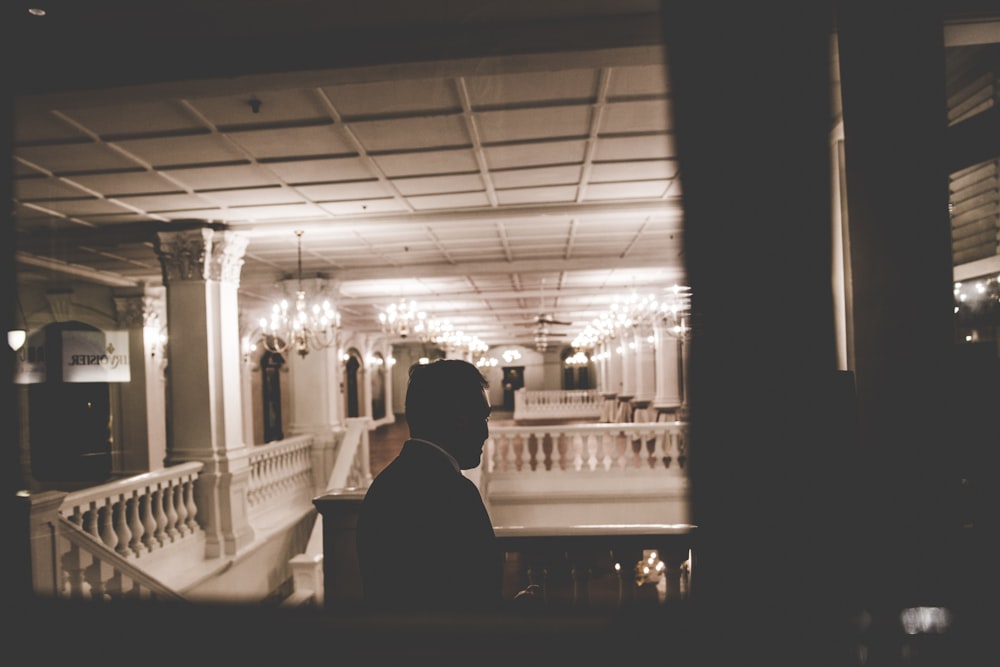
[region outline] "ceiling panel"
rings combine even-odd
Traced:
[[[266,162],[266,170],[271,172],[279,178],[290,184],[313,183],[336,181],[356,181],[374,178],[375,174],[365,160],[359,157],[345,157],[308,160],[280,161]]]
[[[43,169],[57,174],[82,173],[116,169],[123,170],[137,167],[135,161],[128,159],[105,145],[93,142],[82,143],[29,146],[14,146],[13,155]]]
[[[347,84],[325,87],[324,92],[343,119],[348,120],[371,116],[390,116],[429,113],[459,113],[462,108],[454,83],[447,78],[423,78],[415,80],[397,80]]]
[[[431,148],[468,146],[471,144],[462,115],[447,115],[354,122],[350,124],[351,130],[355,132],[365,149],[370,152],[382,152]]]
[[[245,159],[245,155],[220,136],[206,133],[197,135],[159,137],[116,141],[115,145],[123,149],[130,154],[136,156],[145,163],[157,168],[163,168],[171,166],[190,166],[206,163],[216,163],[237,161]]]
[[[559,141],[544,141],[507,145],[487,146],[484,151],[490,169],[510,169],[541,165],[570,165],[582,163],[584,159],[587,141],[575,139]]]
[[[174,181],[184,185],[191,189],[210,190],[237,187],[248,187],[277,184],[278,180],[271,174],[267,168],[252,164],[237,164],[222,166],[163,169],[160,173]]]
[[[589,132],[591,116],[591,110],[588,105],[546,107],[479,112],[475,117],[484,142],[489,144],[542,139],[557,137],[577,137],[586,136]]]
[[[599,73],[592,69],[561,70],[558,77],[553,77],[550,72],[531,72],[469,77],[466,82],[470,100],[474,108],[519,105],[530,103],[563,101],[592,102],[596,97]]]
[[[317,156],[344,155],[356,153],[355,148],[345,141],[337,127],[332,124],[304,127],[282,127],[270,129],[239,131],[231,132],[226,135],[231,139],[250,156],[256,159],[280,158],[300,156]]]
[[[196,132],[205,129],[198,119],[176,100],[147,102],[129,102],[106,106],[87,106],[63,110],[61,114],[69,120],[106,140],[110,137],[121,137],[129,135],[143,135],[170,132]]]

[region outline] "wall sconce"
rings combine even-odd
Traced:
[[[163,328],[154,325],[144,327],[144,338],[149,343],[151,359],[160,354],[164,352],[167,340],[167,334]]]
[[[25,343],[27,336],[27,332],[22,329],[8,330],[7,337],[8,344],[13,351],[18,351]]]
[[[241,351],[243,363],[250,363],[252,359],[251,355],[256,352],[257,348],[256,344],[250,341],[249,337],[243,337],[241,344]]]

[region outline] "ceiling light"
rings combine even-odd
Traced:
[[[328,299],[318,300],[310,305],[303,287],[302,266],[302,231],[295,231],[298,241],[298,284],[293,308],[285,298],[272,306],[271,319],[261,318],[260,325],[264,332],[261,342],[268,351],[280,354],[292,347],[300,356],[305,357],[311,349],[319,349],[328,348],[336,344],[341,323],[339,314],[332,306]]]

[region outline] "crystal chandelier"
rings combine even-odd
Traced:
[[[382,331],[387,334],[401,338],[406,338],[413,333],[423,341],[429,340],[430,334],[426,313],[417,309],[416,302],[402,299],[398,304],[390,304],[379,315],[379,320]]]
[[[311,349],[316,350],[331,347],[336,344],[341,323],[339,314],[327,298],[310,304],[303,287],[302,268],[302,240],[303,230],[295,231],[298,241],[298,259],[297,288],[293,305],[286,298],[273,305],[270,319],[261,317],[260,326],[263,331],[262,344],[269,352],[281,354],[293,348],[301,357],[305,357]]]

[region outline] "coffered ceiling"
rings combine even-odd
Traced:
[[[149,2],[36,0],[46,16],[31,15],[25,0],[5,5],[12,51],[13,129],[12,169],[17,277],[23,285],[79,281],[127,287],[163,283],[153,244],[154,232],[195,221],[216,223],[249,238],[239,293],[245,321],[255,322],[297,271],[296,231],[302,231],[304,277],[324,276],[334,288],[345,327],[374,333],[380,309],[402,298],[491,345],[532,344],[535,320],[541,314],[570,324],[550,327],[565,342],[627,292],[661,292],[684,280],[681,189],[671,110],[672,95],[658,1],[640,0],[562,2],[510,0],[504,3],[382,0],[354,3],[314,0],[234,0]]]
[[[18,274],[20,282],[77,280],[120,286],[163,283],[152,243],[153,231],[196,220],[218,223],[249,238],[240,286],[240,306],[249,321],[256,321],[297,269],[296,231],[302,230],[303,275],[331,280],[345,327],[376,332],[378,310],[402,298],[488,344],[532,344],[535,318],[542,314],[570,324],[550,326],[550,332],[566,341],[628,291],[660,291],[683,280],[680,190],[670,111],[670,88],[662,45],[643,37],[645,43],[578,50],[548,50],[387,62],[118,86],[30,91],[17,95],[14,107],[13,190],[18,238]],[[553,39],[560,34],[555,24],[547,26]]]

